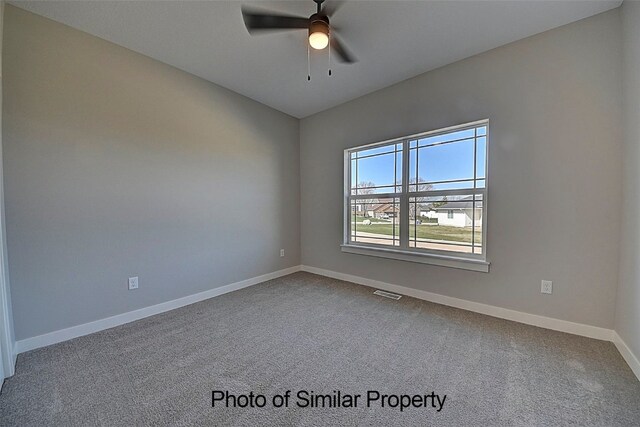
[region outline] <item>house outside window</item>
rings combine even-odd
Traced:
[[[345,150],[345,219],[343,251],[443,265],[435,258],[464,262],[451,266],[465,268],[472,264],[469,269],[487,271],[486,250],[487,150],[489,141],[488,120],[472,123],[352,148]]]

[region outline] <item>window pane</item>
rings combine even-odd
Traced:
[[[415,248],[480,254],[482,249],[482,193],[458,196],[414,197],[409,198],[409,248]]]
[[[375,148],[351,153],[351,195],[361,195],[385,193],[392,193],[401,191],[402,175],[402,144],[393,144]]]
[[[481,131],[486,135],[486,126],[482,126],[421,139],[409,152],[409,192],[422,192],[426,191],[483,188],[476,182],[474,186],[474,181],[485,177],[486,152],[486,136],[476,136]]]
[[[363,150],[358,151],[355,153],[355,157],[360,158],[377,155],[382,154],[393,153],[395,149],[394,144],[390,145],[385,145],[374,148]]]
[[[481,196],[476,196],[475,209],[474,211],[475,215],[474,222],[475,224],[473,228],[474,235],[473,248],[473,253],[478,254],[482,254],[483,227],[483,202]]]
[[[402,146],[400,143],[400,145],[397,152],[396,153],[396,178],[395,185],[396,183],[395,192],[402,192],[402,171],[403,163]]]
[[[476,154],[476,177],[477,179],[486,177],[485,176],[486,152],[486,137],[481,137],[477,139]]]
[[[467,189],[473,189],[473,180],[468,181],[462,181],[441,183],[431,184],[421,184],[419,188],[428,187],[426,191],[442,190]],[[418,191],[425,191],[421,189]]]
[[[350,163],[350,172],[351,176],[350,181],[350,186],[351,188],[355,187],[355,183],[357,182],[356,167],[356,160],[351,160]]]
[[[350,209],[350,242],[355,243],[362,243],[395,246],[399,246],[400,239],[399,235],[400,209],[398,197],[391,199],[352,199]]]
[[[357,160],[357,194],[362,194],[383,193],[392,192],[395,181],[396,170],[395,169],[394,154],[384,154]]]
[[[468,139],[463,141],[439,145],[424,147],[418,149],[418,182],[425,182],[430,183],[444,181],[467,179],[473,179],[474,175],[474,139]]]
[[[417,183],[417,174],[416,170],[417,162],[416,163],[417,155],[417,149],[410,148],[409,151],[409,192],[414,192],[418,191],[416,183]]]
[[[418,143],[420,147],[430,145],[446,142],[470,138],[474,138],[474,130],[473,128],[438,135],[424,138],[419,140]]]

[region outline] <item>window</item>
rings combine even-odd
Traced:
[[[485,230],[486,216],[488,120],[468,124],[398,139],[345,150],[345,233],[343,251],[487,271]]]

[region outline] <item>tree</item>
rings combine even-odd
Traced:
[[[425,180],[419,177],[417,178],[409,178],[409,189],[413,192],[422,192],[429,191],[433,190],[433,185],[424,182]],[[416,218],[420,211],[427,206],[423,203],[418,202],[416,203],[409,203],[409,218]],[[432,206],[436,207],[435,205]]]
[[[361,181],[357,186],[357,195],[367,195],[375,193],[375,188],[376,184],[372,182],[368,181]],[[373,209],[376,204],[378,203],[378,199],[362,199],[361,205],[363,212],[361,216],[368,217],[367,212]]]
[[[444,205],[448,203],[447,196],[443,196],[443,197],[441,201],[434,202],[430,205],[434,208],[437,208]]]

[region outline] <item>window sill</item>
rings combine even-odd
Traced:
[[[482,272],[489,272],[490,263],[486,261],[452,256],[445,256],[433,254],[425,254],[412,252],[399,249],[383,248],[349,244],[343,244],[341,247],[342,252],[370,256],[386,258],[404,261],[420,263],[468,270]]]

